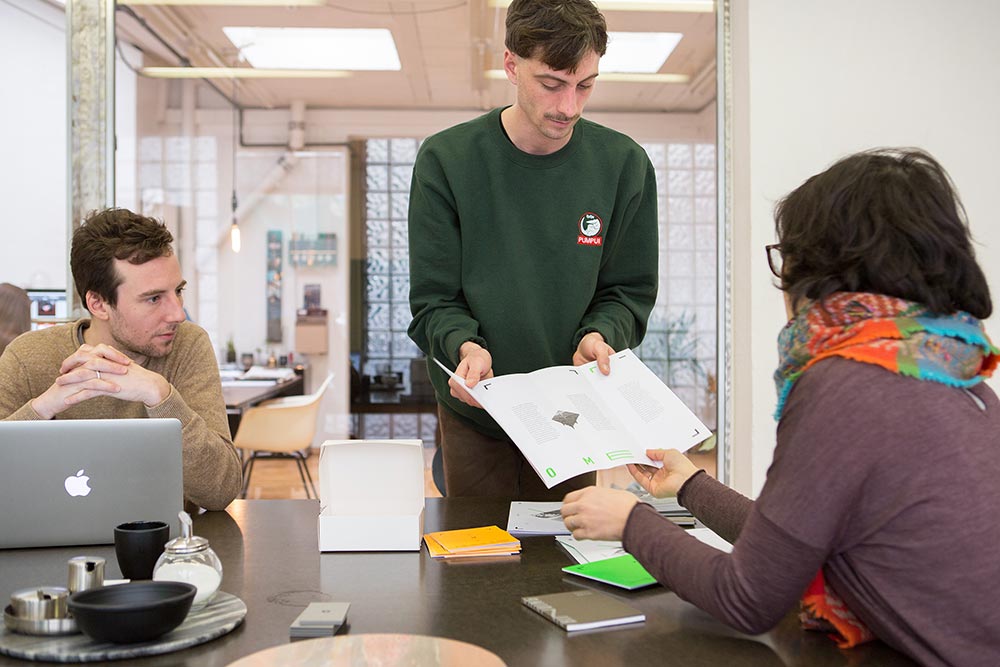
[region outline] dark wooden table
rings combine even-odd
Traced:
[[[304,379],[302,375],[297,374],[285,381],[264,385],[251,381],[241,385],[241,381],[227,382],[222,388],[231,434],[234,438],[243,413],[250,407],[269,399],[286,396],[300,395],[304,393]]]
[[[243,598],[249,609],[244,623],[230,634],[200,646],[137,662],[149,666],[221,666],[257,651],[288,642],[288,626],[310,601],[350,601],[347,633],[410,633],[450,638],[479,645],[499,655],[511,667],[686,665],[833,667],[875,665],[890,667],[915,664],[879,642],[843,652],[821,634],[802,632],[792,614],[768,634],[752,637],[734,631],[660,587],[629,593],[563,574],[559,569],[571,562],[550,536],[524,538],[522,555],[493,562],[431,560],[425,552],[377,553],[318,553],[316,533],[317,501],[302,500],[236,500],[227,511],[202,514],[195,519],[195,533],[207,537],[225,565],[222,589]],[[520,604],[521,596],[572,590],[581,587],[595,588],[615,596],[646,612],[644,624],[569,634]],[[112,546],[0,551],[0,595],[33,585],[62,585],[66,576],[66,559],[79,554],[105,556],[109,579],[119,576]],[[427,499],[425,531],[493,524],[505,526],[509,503],[493,499]],[[0,657],[0,666],[25,665],[23,661]]]

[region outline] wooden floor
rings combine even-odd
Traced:
[[[247,493],[247,499],[301,499],[307,497],[295,462],[291,460],[277,460],[256,460]],[[430,468],[435,448],[424,448],[425,464],[425,497],[440,497],[441,495],[433,481]],[[317,490],[319,486],[318,464],[319,456],[317,450],[313,450],[308,459],[307,464]]]
[[[255,464],[246,498],[271,499],[305,498],[306,494],[294,460],[258,460]],[[631,474],[623,467],[598,472],[598,485],[625,488],[632,481]],[[424,448],[425,464],[425,497],[441,497],[439,492],[433,481],[430,468],[435,448]],[[709,452],[689,456],[700,467],[704,467],[709,474],[714,476],[716,472],[716,452]],[[308,466],[318,489],[318,452],[314,451],[308,460]]]

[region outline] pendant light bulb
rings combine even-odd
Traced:
[[[235,219],[234,219],[231,226],[231,246],[234,253],[239,253],[241,249],[241,236],[239,227]]]

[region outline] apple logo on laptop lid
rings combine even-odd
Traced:
[[[88,483],[90,478],[84,474],[84,469],[80,469],[77,473],[66,478],[64,482],[65,489],[70,496],[87,496],[92,490]]]

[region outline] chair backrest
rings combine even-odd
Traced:
[[[310,447],[316,432],[317,419],[323,396],[331,384],[333,377],[331,372],[314,394],[276,399],[248,409],[242,416],[234,441],[235,446],[243,449],[286,452],[296,451]]]
[[[317,398],[317,400],[321,399],[331,383],[334,377],[334,373],[330,372],[315,393],[311,395]]]

